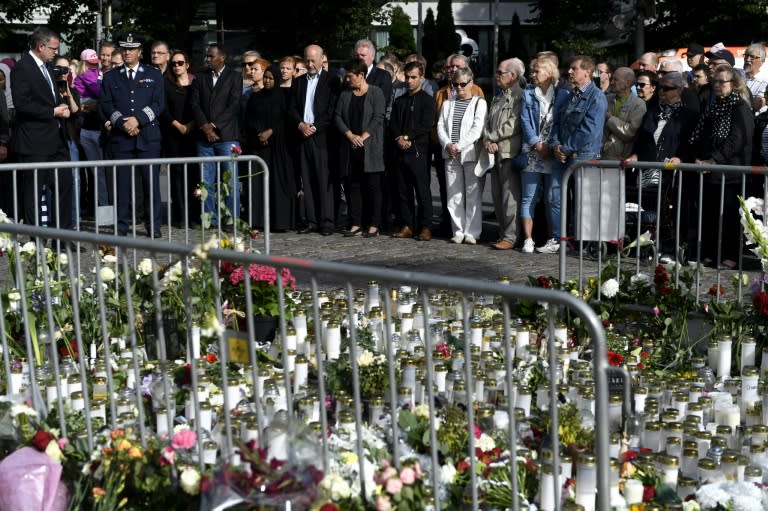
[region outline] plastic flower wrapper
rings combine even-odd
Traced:
[[[66,488],[61,481],[62,465],[44,453],[29,447],[24,447],[4,459],[0,464],[0,511],[16,511],[22,509],[28,511],[63,511],[67,509],[68,496]]]
[[[238,446],[241,461],[239,465],[225,464],[215,471],[213,475],[204,477],[200,483],[200,489],[202,496],[201,511],[222,511],[239,503],[244,503],[263,507],[279,509],[284,508],[287,502],[291,502],[291,510],[306,510],[316,501],[319,483],[323,480],[323,472],[312,463],[320,458],[317,448],[319,444],[316,435],[306,427],[289,438],[284,453],[288,459],[283,459],[279,456],[271,456],[270,453],[282,454],[273,444],[282,442],[280,435],[287,435],[282,424],[276,424],[274,419],[265,433],[265,446],[261,448],[255,440]]]

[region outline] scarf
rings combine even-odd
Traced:
[[[659,103],[661,111],[659,115],[660,120],[668,121],[679,112],[683,105],[681,100],[676,102],[677,103],[671,104]]]
[[[737,92],[733,91],[729,96],[722,98],[717,98],[699,120],[690,138],[690,142],[694,143],[702,139],[706,123],[711,121],[711,130],[712,142],[718,143],[726,139],[730,132],[731,128],[733,107],[742,99]]]

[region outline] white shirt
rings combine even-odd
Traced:
[[[214,70],[212,70],[213,84],[214,88],[215,87],[219,78],[223,72],[225,68],[225,66],[224,66],[217,72]]]
[[[47,70],[46,63],[39,58],[36,54],[31,51],[28,54],[32,57],[41,73],[49,84],[54,100],[56,102],[58,98],[54,89],[53,80],[50,74]],[[45,66],[46,71],[41,70],[41,66]]]
[[[314,77],[307,73],[307,82],[308,82],[304,108],[303,122],[306,124],[314,124],[315,118],[313,108],[316,89],[319,82],[319,78],[322,71],[319,71]]]
[[[765,63],[761,68],[758,73],[753,76],[753,78],[746,78],[746,84],[752,94],[753,97],[762,97],[768,84],[768,70],[766,68]]]

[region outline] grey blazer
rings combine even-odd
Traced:
[[[384,172],[384,123],[386,102],[382,90],[374,85],[370,85],[364,101],[363,123],[363,130],[371,135],[366,141],[364,147],[364,172]],[[336,106],[334,120],[336,127],[342,135],[349,130],[349,110],[352,94],[352,90],[343,90]],[[350,153],[352,149],[346,138],[342,138],[340,146],[340,176],[347,176],[349,172]]]

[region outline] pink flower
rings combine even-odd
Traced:
[[[196,441],[196,435],[195,431],[191,430],[181,430],[174,434],[172,438],[171,445],[174,449],[187,449],[191,448],[195,445]]]
[[[403,489],[403,484],[400,479],[395,477],[390,477],[386,482],[385,488],[387,492],[393,495],[397,494]]]
[[[194,194],[194,196],[199,199],[202,197],[202,190],[199,186],[195,189]]]
[[[170,447],[165,447],[162,451],[160,460],[160,464],[163,465],[171,464],[175,463],[176,459],[176,453],[174,449]]]
[[[401,470],[400,477],[400,481],[406,485],[410,485],[414,483],[416,479],[416,473],[414,469],[409,467],[407,467]]]
[[[233,145],[229,148],[233,156],[237,156],[242,154],[242,149],[239,145],[235,144],[231,144]]]
[[[376,500],[376,511],[389,511],[391,508],[391,504],[389,498],[384,496],[378,496]]]
[[[657,317],[659,316],[661,311],[660,310],[658,306],[657,306],[653,308],[653,312],[655,317]]]
[[[60,449],[64,449],[70,442],[67,438],[61,438],[59,439],[58,440],[58,445]]]
[[[387,466],[383,471],[379,472],[375,478],[375,482],[378,484],[382,484],[386,483],[389,479],[394,477],[398,473],[395,468]]]

